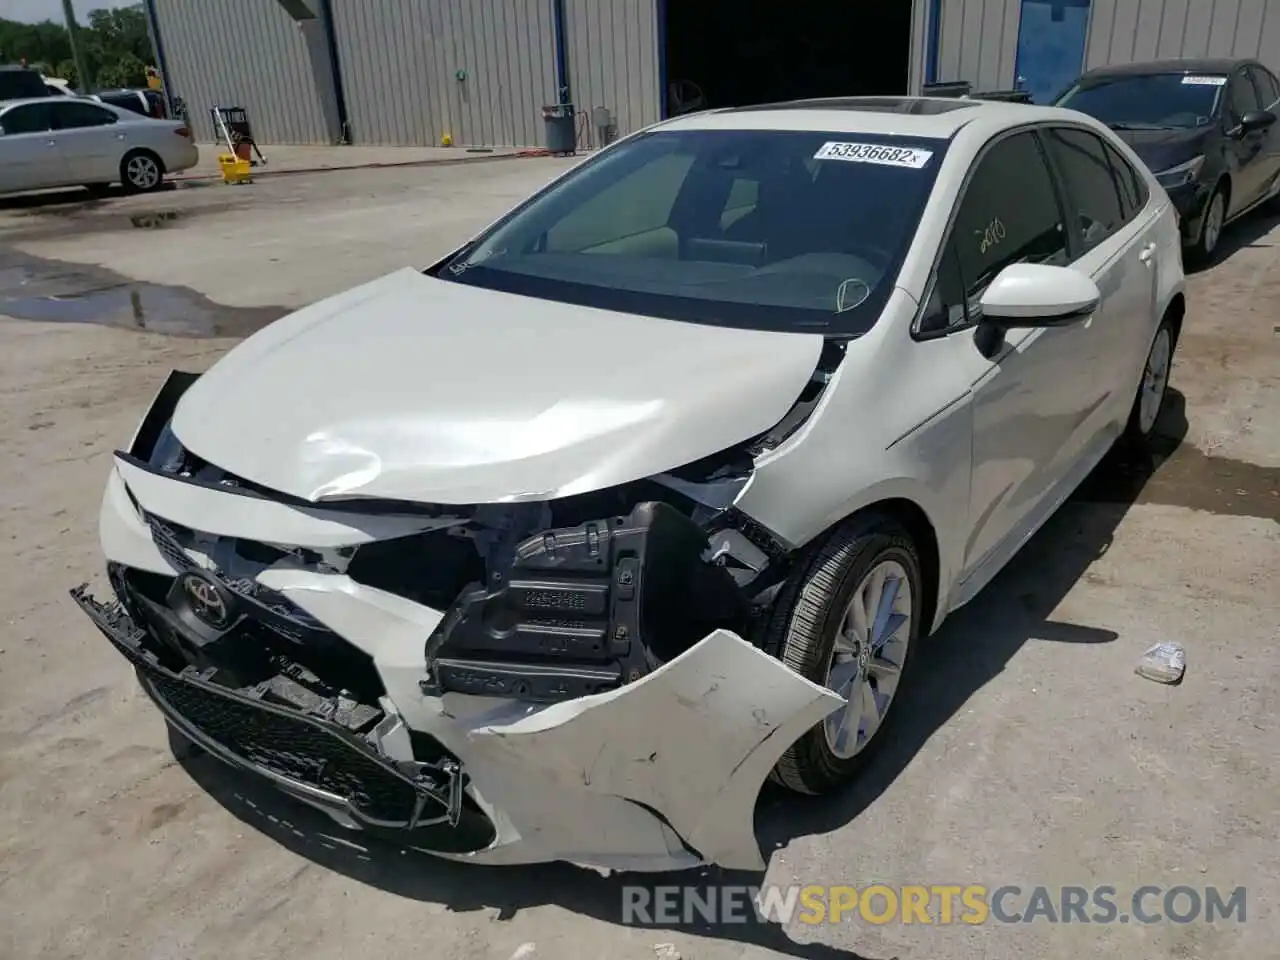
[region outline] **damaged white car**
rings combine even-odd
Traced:
[[[765,777],[816,794],[851,780],[903,710],[894,695],[918,643],[992,578],[1123,433],[1142,438],[1155,426],[1184,309],[1179,236],[1168,198],[1129,149],[1101,125],[1069,111],[973,101],[876,97],[701,113],[661,124],[600,151],[429,270],[405,269],[294,313],[239,344],[202,376],[173,373],[110,472],[100,522],[114,600],[72,592],[183,739],[354,826],[389,833],[413,848],[483,864],[565,860],[604,868],[662,870],[705,863],[760,869],[752,810]]]

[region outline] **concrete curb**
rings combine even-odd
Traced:
[[[337,172],[368,169],[426,166],[444,166],[470,163],[552,156],[551,151],[535,149],[508,153],[488,153],[450,158],[438,158],[396,161],[377,161],[337,166],[282,169],[254,168],[253,178]],[[222,173],[182,174],[166,178],[174,182],[222,180]]]

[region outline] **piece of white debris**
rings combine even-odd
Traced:
[[[1144,653],[1135,670],[1137,674],[1151,680],[1166,684],[1175,684],[1181,681],[1185,671],[1185,649],[1180,643],[1162,642],[1152,646]]]
[[[660,960],[682,960],[681,955],[673,943],[660,943],[654,945],[655,956]]]
[[[525,960],[535,955],[536,945],[532,942],[527,942],[520,945],[512,955],[511,960]]]

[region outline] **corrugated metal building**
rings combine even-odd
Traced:
[[[1085,66],[1180,56],[1255,56],[1280,71],[1280,0],[881,0],[880,4],[762,5],[752,14],[726,0],[146,0],[168,89],[185,101],[199,136],[214,139],[208,111],[215,104],[247,108],[258,139],[265,143],[438,144],[446,134],[458,145],[539,146],[544,138],[540,107],[566,98],[578,108],[580,134],[593,141],[592,108],[609,109],[620,135],[641,128],[667,114],[671,87],[713,105],[812,95],[909,92],[930,81],[967,80],[980,90],[1024,87],[1041,99],[1060,89]]]

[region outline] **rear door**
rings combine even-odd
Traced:
[[[126,128],[120,124],[118,115],[105,107],[83,100],[72,99],[55,101],[51,105],[58,144],[74,182],[86,184],[109,183],[120,179],[120,162],[128,146]]]
[[[1253,205],[1263,194],[1269,182],[1266,150],[1270,131],[1258,130],[1245,133],[1239,129],[1244,115],[1262,108],[1258,92],[1243,68],[1238,68],[1231,74],[1225,98],[1224,122],[1226,135],[1224,141],[1232,183],[1231,197],[1228,216],[1233,216]]]
[[[1073,266],[1092,277],[1103,295],[1099,310],[1081,325],[1086,337],[1089,386],[1080,386],[1091,407],[1078,411],[1082,419],[1073,439],[1079,455],[1089,457],[1101,445],[1108,445],[1124,424],[1136,394],[1138,372],[1154,332],[1156,303],[1156,268],[1161,259],[1156,230],[1158,208],[1150,203],[1141,179],[1116,148],[1094,132],[1078,127],[1054,126],[1044,130],[1044,139],[1063,191],[1075,243]]]
[[[0,114],[0,192],[17,192],[65,185],[70,179],[65,162],[58,147],[47,102],[42,101],[13,107]]]

